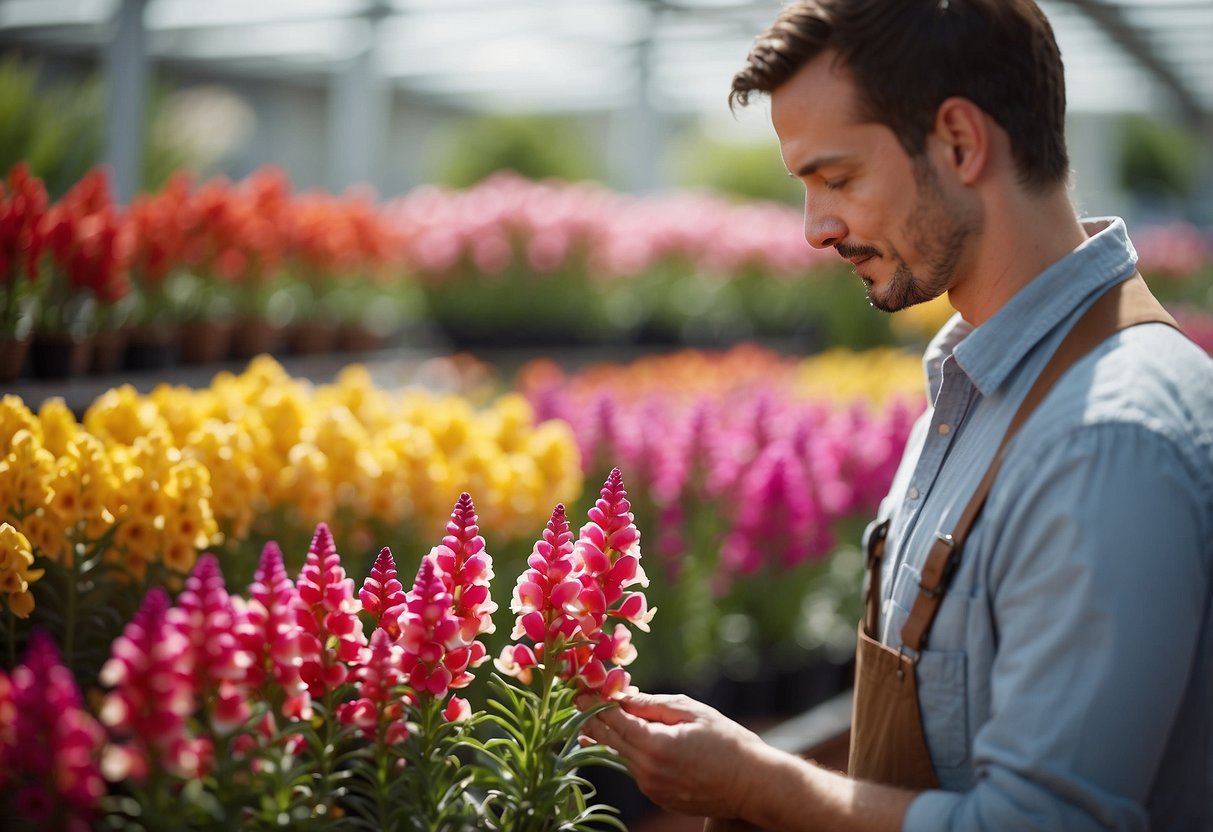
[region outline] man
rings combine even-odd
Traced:
[[[644,792],[675,812],[744,820],[771,830],[1120,829],[1213,829],[1213,621],[1209,609],[1213,555],[1213,362],[1172,327],[1135,275],[1135,256],[1121,220],[1079,222],[1068,199],[1062,62],[1049,24],[1032,0],[797,0],[760,39],[733,83],[732,102],[767,93],[785,165],[805,185],[805,238],[852,261],[873,306],[891,312],[946,293],[958,313],[932,342],[924,358],[931,406],[917,424],[869,547],[879,573],[861,639],[850,778],[767,747],[756,735],[686,697],[634,695],[590,720],[586,734],[618,750]]]

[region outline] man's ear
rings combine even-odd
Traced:
[[[969,99],[957,96],[944,99],[937,110],[932,138],[941,157],[937,161],[952,171],[959,182],[964,185],[972,185],[985,173],[991,160],[992,142],[990,119],[984,111]]]

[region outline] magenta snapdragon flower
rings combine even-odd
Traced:
[[[310,719],[312,715],[311,697],[300,673],[306,651],[314,660],[319,657],[312,648],[314,643],[300,624],[300,616],[306,608],[286,570],[282,553],[278,545],[272,541],[264,545],[258,567],[248,590],[249,600],[233,599],[237,606],[242,606],[246,622],[242,642],[253,658],[246,673],[250,689],[258,691],[271,676],[283,692],[281,714],[288,719]]]
[[[369,647],[364,656],[364,660],[355,667],[353,674],[356,686],[355,699],[341,704],[336,708],[336,717],[343,724],[354,727],[367,740],[377,740],[382,729],[384,741],[389,745],[401,742],[407,738],[409,732],[405,719],[405,701],[398,689],[405,677],[402,668],[403,648],[394,642],[386,629],[375,629],[372,634]]]
[[[829,521],[817,500],[813,484],[806,473],[803,462],[789,443],[778,441],[768,445],[743,477],[739,499],[739,510],[733,527],[722,543],[721,562],[725,580],[734,573],[751,574],[766,566],[784,570],[828,554],[834,543]]]
[[[101,670],[99,682],[111,690],[105,695],[100,712],[101,722],[107,727],[113,740],[105,760],[105,777],[116,781],[128,777],[144,780],[155,766],[179,778],[197,777],[205,770],[210,752],[208,744],[192,737],[187,723],[196,709],[197,697],[193,679],[194,655],[188,639],[169,620],[170,601],[164,589],[154,587],[146,596],[140,609],[111,648],[111,657]]]
[[[99,802],[106,789],[99,764],[105,731],[84,708],[81,694],[70,671],[60,663],[58,651],[50,637],[39,631],[32,635],[23,664],[15,668],[10,679],[0,673],[0,788],[11,795],[9,820],[19,827],[87,832],[99,812]]]

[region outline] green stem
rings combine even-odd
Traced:
[[[382,737],[386,732],[386,728],[381,726],[380,731],[381,736],[378,743],[375,792],[378,827],[382,832],[389,832],[394,828],[389,824],[388,795],[387,784],[391,763],[387,746]]]
[[[66,590],[65,628],[63,649],[64,653],[64,664],[75,672],[80,673],[74,662],[76,620],[80,574],[80,565],[75,548],[73,537],[69,535],[66,543],[68,555],[71,562]]]
[[[431,832],[442,832],[439,816],[439,805],[437,799],[441,778],[432,776],[441,770],[435,771],[434,764],[443,762],[434,760],[436,745],[434,739],[439,703],[432,695],[424,694],[423,740],[424,764],[424,785],[423,794],[425,802],[425,817]]]
[[[542,769],[547,759],[545,752],[545,740],[549,733],[548,722],[550,718],[551,693],[555,679],[558,662],[546,661],[542,676],[542,688],[540,696],[540,705],[526,753],[527,765],[527,783],[520,809],[529,806],[531,812],[526,816],[524,829],[539,832],[546,827],[547,818],[541,817],[534,811],[543,777]]]
[[[8,653],[8,662],[7,666],[10,671],[16,667],[16,617],[10,605],[6,600],[5,605],[7,613],[7,631]]]
[[[324,714],[322,732],[319,738],[319,747],[316,752],[320,780],[314,801],[317,807],[324,805],[324,814],[327,818],[332,807],[332,785],[331,781],[333,770],[334,739],[335,725],[334,702],[335,698],[334,691],[330,688],[325,691],[322,703]]]

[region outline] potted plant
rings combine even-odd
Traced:
[[[40,228],[48,203],[48,196],[42,181],[30,175],[28,164],[21,162],[9,172],[6,183],[0,183],[0,381],[13,381],[20,373],[29,344],[37,309],[36,281],[43,240]]]
[[[186,238],[185,223],[189,220],[191,180],[188,174],[178,173],[171,177],[161,192],[134,198],[128,209],[123,225],[130,251],[130,271],[133,287],[126,360],[128,369],[160,369],[174,362],[181,337],[180,327],[184,302],[181,269]]]
[[[35,376],[61,378],[83,373],[89,366],[93,336],[98,326],[99,307],[107,307],[121,300],[129,290],[126,247],[117,207],[112,200],[104,171],[96,167],[45,213],[42,226],[48,257],[43,258],[39,287],[41,301],[33,345],[33,367]]]

